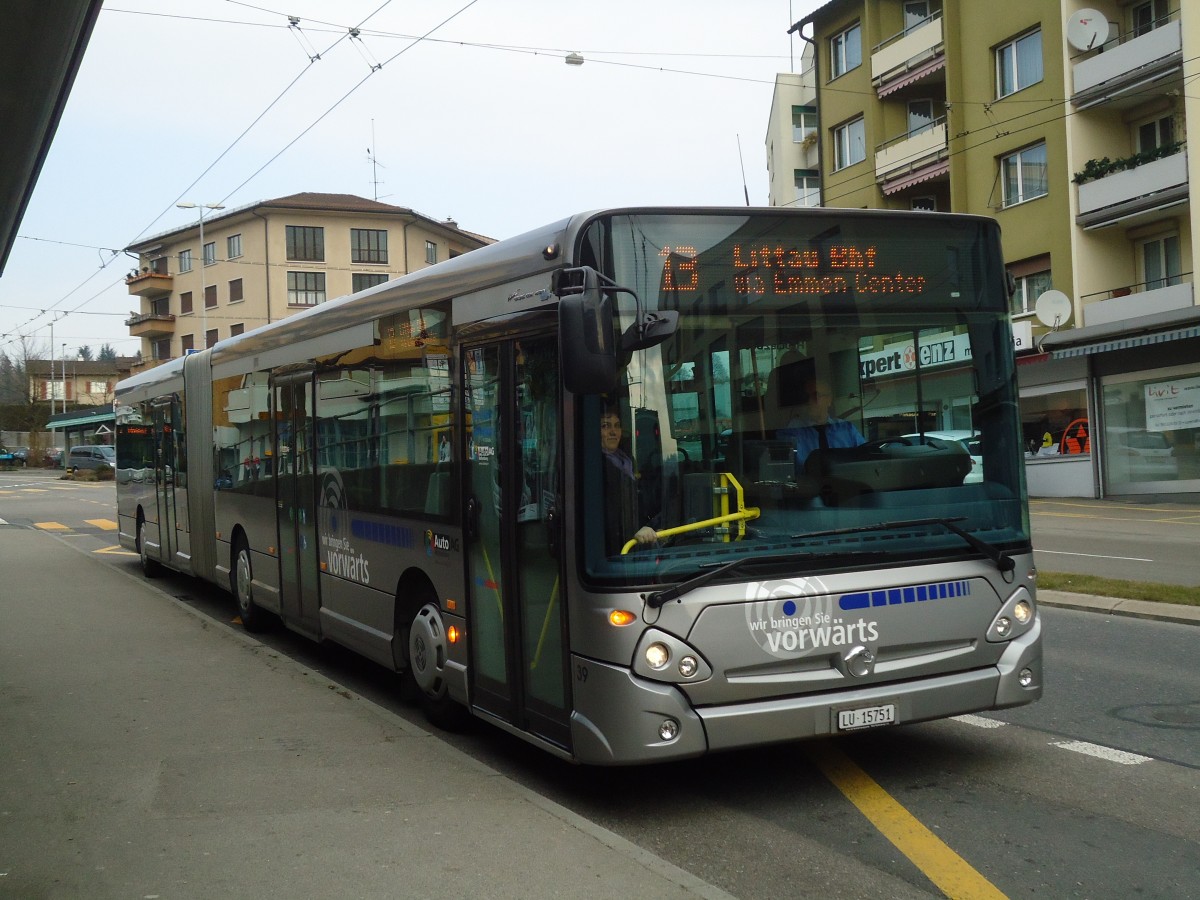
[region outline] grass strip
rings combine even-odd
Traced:
[[[1084,574],[1047,572],[1039,569],[1037,582],[1039,589],[1069,592],[1116,598],[1142,600],[1200,607],[1200,587],[1194,587],[1113,579]]]

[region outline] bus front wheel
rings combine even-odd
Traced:
[[[139,515],[137,526],[137,547],[142,571],[146,578],[156,578],[161,574],[162,568],[160,563],[149,556],[147,537],[147,525],[145,519]]]
[[[254,602],[253,592],[252,562],[248,545],[244,537],[240,537],[235,544],[233,563],[231,567],[231,588],[236,600],[240,618],[247,631],[254,632],[266,630],[268,626],[267,618],[269,614]]]
[[[445,667],[448,657],[448,643],[440,612],[434,603],[426,603],[415,614],[408,628],[408,664],[405,673],[415,687],[426,718],[437,727],[447,730],[460,730],[470,718],[467,710],[449,696],[445,675]]]

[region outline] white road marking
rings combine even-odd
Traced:
[[[1081,741],[1050,742],[1054,746],[1124,765],[1136,765],[1149,761],[1153,758]]]
[[[966,724],[981,728],[990,729],[999,728],[1005,726],[1005,722],[974,715],[966,714],[952,717],[953,720]]]
[[[1092,554],[1061,551],[1044,550],[1035,548],[1035,552],[1048,554],[1078,556],[1082,557],[1102,559],[1108,559],[1124,561],[1154,562],[1154,559],[1127,557],[1123,557],[1100,554]]]

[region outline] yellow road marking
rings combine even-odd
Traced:
[[[106,519],[89,519],[84,521],[88,524],[106,531],[110,531],[117,530],[118,524],[112,520]]]
[[[806,745],[806,752],[823,773],[877,829],[930,879],[947,897],[964,900],[979,898],[1006,898],[1004,894],[952,850],[842,752],[826,742]]]
[[[68,526],[62,524],[57,522],[44,522],[40,523],[33,523],[34,527],[37,528],[50,531],[61,531],[70,530]]]
[[[101,554],[121,555],[138,556],[134,552],[122,549],[119,545],[115,545],[109,547],[93,551],[94,553]]]

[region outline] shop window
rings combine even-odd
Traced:
[[[1200,476],[1200,403],[1189,398],[1200,398],[1200,368],[1169,373],[1141,373],[1126,380],[1105,379],[1101,393],[1105,413],[1102,452],[1104,479],[1109,488],[1130,483],[1190,480]]]
[[[1027,457],[1052,457],[1090,453],[1091,447],[1086,388],[1078,386],[1034,396],[1022,396],[1021,403],[1022,435]]]

